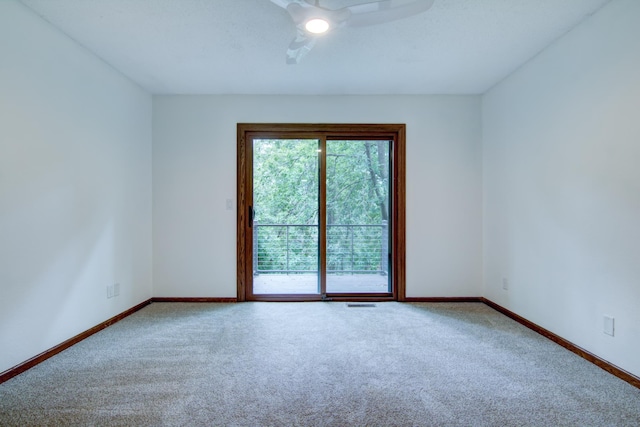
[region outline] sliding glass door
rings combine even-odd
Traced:
[[[319,139],[253,139],[253,221],[251,225],[253,236],[253,293],[259,295],[320,294],[319,269],[319,163],[318,159]]]
[[[398,212],[399,201],[404,206],[403,192],[399,192],[398,166],[393,162],[398,153],[399,137],[391,131],[353,132],[334,131],[329,127],[341,125],[289,125],[303,130],[290,131],[267,128],[263,130],[243,129],[242,126],[262,128],[269,125],[239,125],[238,282],[239,300],[397,299],[399,278],[403,278],[396,270],[404,258],[397,255],[398,248],[403,251],[403,230],[396,225],[404,222],[403,209]]]
[[[333,294],[371,293],[375,294],[391,292],[391,283],[389,279],[389,158],[390,142],[385,140],[373,141],[347,140],[327,140],[326,145],[326,194],[326,292]]]

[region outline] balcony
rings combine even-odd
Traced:
[[[318,225],[298,224],[261,224],[253,222],[253,254],[254,294],[318,294],[318,269],[319,261],[318,238]],[[388,228],[385,221],[381,224],[332,224],[327,226],[327,293],[389,293],[389,248]]]

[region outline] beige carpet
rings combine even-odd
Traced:
[[[640,391],[482,304],[417,304],[379,303],[373,308],[349,308],[346,303],[327,302],[323,303],[262,303],[214,304],[155,303],[0,386],[0,425],[5,426],[178,426],[522,426],[640,426]]]

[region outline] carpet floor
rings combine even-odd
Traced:
[[[462,426],[640,426],[640,390],[617,378],[481,303],[377,303],[375,307],[349,307],[346,303],[320,302],[316,303],[251,303],[229,304],[189,303],[154,303],[20,375],[0,385],[0,426]]]

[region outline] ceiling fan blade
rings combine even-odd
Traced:
[[[298,64],[303,57],[312,49],[316,42],[316,38],[307,35],[302,26],[298,25],[297,28],[297,34],[294,40],[289,44],[286,55],[286,64]]]
[[[372,2],[345,7],[351,14],[344,24],[355,27],[373,25],[392,21],[404,18],[424,12],[432,7],[434,0],[384,0],[376,2]]]
[[[316,38],[308,34],[304,29],[304,23],[306,19],[306,13],[311,9],[316,8],[303,0],[270,0],[275,4],[287,10],[293,21],[296,26],[297,35],[291,42],[288,47],[286,54],[286,64],[298,64],[307,53],[312,49],[316,42]]]

